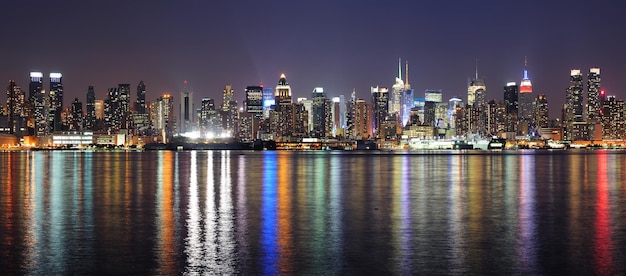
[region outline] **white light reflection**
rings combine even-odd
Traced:
[[[230,151],[221,151],[221,158],[220,191],[220,203],[218,211],[218,231],[216,238],[217,255],[213,255],[215,259],[220,261],[216,267],[216,273],[222,275],[231,275],[235,274],[236,263],[234,262],[235,258],[235,252],[236,244],[234,240],[233,225],[233,206],[231,192],[232,186],[230,159]]]
[[[447,239],[449,243],[448,247],[451,263],[450,267],[452,274],[457,274],[465,272],[461,270],[467,266],[464,263],[466,262],[464,252],[467,247],[464,237],[466,231],[464,219],[463,189],[464,185],[463,180],[465,177],[463,171],[463,164],[466,164],[467,160],[461,160],[466,158],[465,155],[450,155],[448,159],[448,220],[449,238]]]
[[[200,225],[200,221],[203,219],[199,209],[199,204],[196,165],[196,151],[192,151],[190,164],[189,193],[188,214],[187,223],[188,235],[185,241],[185,251],[187,258],[187,267],[186,272],[191,273],[195,273],[200,272],[204,264],[202,242],[202,231]]]
[[[520,163],[520,182],[519,205],[519,232],[518,251],[520,263],[520,268],[526,272],[525,274],[535,272],[537,266],[535,237],[536,233],[535,216],[535,181],[534,176],[535,172],[534,163],[534,154],[523,154],[519,157],[522,159]]]

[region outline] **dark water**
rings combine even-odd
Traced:
[[[613,151],[503,152],[492,154],[432,154],[333,152],[233,152],[226,151],[171,152],[10,152],[0,153],[0,270],[2,274],[195,274],[298,274],[302,275],[367,274],[626,274],[626,153]]]

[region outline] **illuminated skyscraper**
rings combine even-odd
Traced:
[[[525,59],[523,75],[523,78],[520,83],[519,90],[519,120],[528,124],[531,125],[533,124],[534,115],[533,106],[534,97],[532,93],[533,90],[531,81],[528,76],[527,64],[527,60]]]
[[[354,124],[354,133],[352,138],[357,139],[368,139],[371,135],[371,116],[370,109],[365,100],[361,99],[357,99],[354,104],[354,114],[353,118]]]
[[[279,81],[275,89],[275,104],[278,105],[288,105],[292,103],[292,97],[291,88],[289,84],[286,80],[285,74],[281,74]]]
[[[606,96],[602,103],[602,111],[600,117],[602,124],[602,140],[613,140],[624,139],[626,134],[625,118],[624,117],[626,111],[625,108],[624,101],[615,99],[615,96]]]
[[[570,84],[566,91],[565,118],[565,140],[584,140],[587,138],[586,127],[583,117],[583,77],[579,69],[571,70],[570,79]]]
[[[21,128],[23,127],[23,120],[26,116],[26,106],[25,97],[24,93],[19,86],[16,85],[15,81],[10,80],[7,89],[7,111],[9,119],[8,126],[10,130],[10,133],[19,133]]]
[[[78,98],[75,98],[71,105],[71,114],[70,119],[69,130],[81,131],[83,128],[83,115],[82,102],[79,101]]]
[[[137,87],[137,99],[135,105],[135,111],[139,114],[147,114],[147,110],[146,101],[145,96],[146,98],[146,86],[143,81],[140,81],[140,82]]]
[[[61,131],[62,129],[61,113],[63,108],[63,94],[62,73],[50,73],[50,92],[49,90],[50,101],[49,110],[50,108],[49,118],[51,125],[51,130],[56,131]]]
[[[588,109],[587,116],[590,123],[594,123],[598,121],[600,114],[600,110],[602,109],[602,105],[600,95],[600,85],[601,81],[600,72],[600,68],[590,68],[590,71],[587,76],[587,97]]]
[[[332,136],[332,120],[330,116],[331,106],[331,102],[327,97],[322,87],[315,87],[312,93],[312,100],[313,100],[311,113],[313,117],[312,122],[312,137],[327,137]]]
[[[275,108],[274,112],[270,112],[270,132],[275,134],[275,135],[279,140],[283,137],[291,137],[294,132],[294,107],[292,104],[292,97],[291,88],[286,79],[285,74],[281,74],[279,81],[275,89]]]
[[[538,128],[545,128],[549,126],[549,113],[548,102],[545,94],[539,94],[536,99],[535,102],[535,121]]]
[[[253,113],[257,119],[262,118],[263,110],[263,87],[259,86],[248,86],[245,90],[246,98],[244,104],[244,110],[249,113]]]
[[[230,85],[226,85],[223,91],[223,101],[221,110],[222,122],[222,126],[225,132],[231,135],[237,134],[238,122],[238,116],[237,103],[234,99],[234,91]]]
[[[40,72],[30,72],[29,96],[29,100],[31,100],[39,95],[43,89],[43,74]]]
[[[468,98],[467,105],[475,105],[480,107],[486,104],[485,98],[486,96],[486,86],[484,78],[479,78],[478,70],[478,66],[476,64],[476,69],[475,78],[471,80],[468,86]]]
[[[95,95],[94,86],[89,86],[88,89],[86,99],[86,115],[85,119],[84,124],[85,129],[89,130],[93,130],[95,126],[96,122],[96,112],[95,105],[96,99]]]
[[[372,113],[373,115],[372,126],[374,130],[374,135],[377,136],[379,135],[383,124],[385,121],[389,113],[388,110],[388,105],[389,93],[388,88],[376,86],[377,87],[371,87],[372,103]]]
[[[504,106],[505,126],[504,132],[517,132],[519,110],[518,97],[519,93],[518,92],[520,89],[515,82],[509,82],[504,88]]]
[[[166,94],[158,98],[150,104],[150,118],[152,122],[154,130],[161,134],[163,142],[167,142],[169,138],[173,136],[175,124],[174,111],[173,97],[167,94]]]
[[[184,91],[180,91],[180,95],[181,101],[180,99],[179,118],[179,127],[178,132],[181,133],[191,132],[193,130],[194,122],[194,115],[195,109],[193,103],[193,92],[187,90],[187,80],[184,83]]]
[[[399,58],[398,69],[398,76],[395,80],[395,84],[392,87],[392,91],[389,96],[388,105],[388,111],[389,115],[396,114],[399,119],[400,116],[405,85],[402,79],[401,80],[402,75],[401,66],[401,61]]]

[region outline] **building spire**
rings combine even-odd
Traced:
[[[478,79],[478,59],[476,59],[475,64],[475,79]]]
[[[399,58],[398,69],[398,77],[400,80],[402,75],[401,66],[401,58]]]
[[[405,60],[405,85],[409,85],[408,69],[408,66],[409,68],[408,62],[409,61]]]
[[[524,61],[524,72],[523,72],[524,74],[523,79],[528,79],[527,64],[527,56],[525,56]]]

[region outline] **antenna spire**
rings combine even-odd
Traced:
[[[402,75],[401,68],[401,58],[399,58],[398,71],[398,77],[400,80]]]
[[[528,79],[527,64],[527,56],[525,56],[524,61],[524,77],[522,78],[527,79]]]
[[[409,61],[405,60],[405,82],[408,87],[409,83],[408,70],[409,67],[408,62]]]
[[[475,64],[475,79],[478,79],[478,59],[476,59]]]

